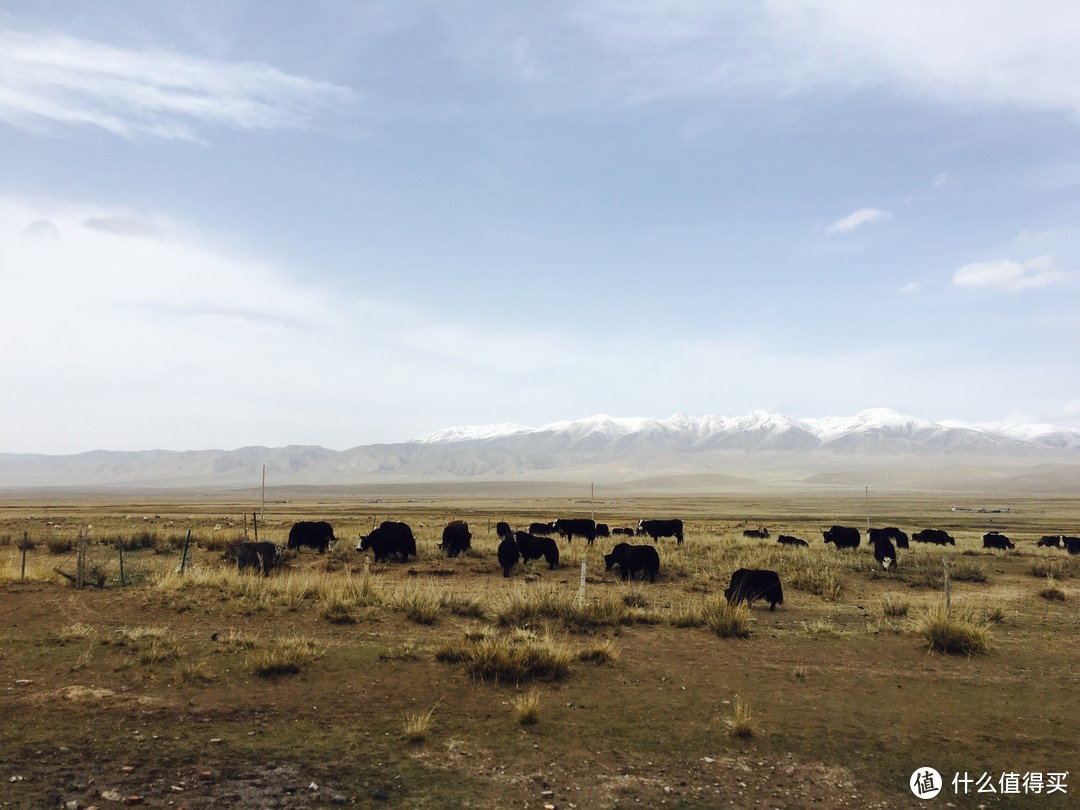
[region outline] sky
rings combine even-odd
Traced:
[[[0,2],[0,452],[65,454],[92,450],[199,449],[310,444],[334,449],[410,440],[454,425],[541,424],[590,416],[738,415],[757,409],[799,417],[844,416],[882,406],[930,420],[1028,422],[1080,427],[1080,5],[1068,0],[867,3],[862,0],[479,2],[272,2]]]

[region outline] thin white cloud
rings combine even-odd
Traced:
[[[835,221],[826,228],[826,233],[830,235],[849,232],[870,223],[888,220],[892,216],[890,212],[875,208],[861,208],[846,216]]]
[[[345,88],[288,74],[268,65],[256,63],[231,63],[160,50],[129,50],[55,33],[36,35],[0,30],[0,119],[16,126],[35,129],[80,125],[100,128],[121,136],[146,135],[163,138],[199,140],[207,128],[262,129],[306,127],[325,110],[350,103],[352,93]]]
[[[899,292],[904,295],[913,295],[922,292],[925,286],[922,282],[914,281],[904,284],[899,290]]]
[[[1004,104],[1080,113],[1080,6],[1070,0],[954,0],[948,3],[925,0],[883,4],[854,0],[768,0],[762,3],[675,0],[665,3],[584,2],[543,5],[543,13],[497,14],[479,23],[474,17],[450,13],[441,17],[457,60],[533,89],[559,90],[544,95],[550,104],[633,105],[704,96],[784,96],[829,88],[841,90],[885,87],[912,97],[955,103]]]
[[[1070,278],[1070,274],[1057,268],[1053,256],[1040,256],[1023,262],[1007,259],[1001,259],[966,264],[956,271],[953,277],[953,286],[963,289],[982,289],[1010,293],[1039,288],[1062,282]]]

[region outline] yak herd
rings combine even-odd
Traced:
[[[559,567],[559,549],[553,536],[558,535],[570,543],[576,535],[592,546],[598,537],[647,536],[653,541],[672,536],[679,545],[684,541],[682,520],[641,520],[636,527],[613,527],[587,519],[560,519],[546,523],[530,523],[528,531],[514,530],[506,521],[497,522],[496,533],[500,540],[496,556],[505,577],[510,577],[514,567],[542,557],[551,569]],[[387,520],[360,537],[356,551],[371,551],[376,562],[385,562],[395,557],[405,562],[417,555],[415,536],[407,523]],[[955,546],[954,538],[942,529],[925,529],[910,535],[895,527],[867,529],[867,537],[877,563],[885,569],[898,564],[898,549],[908,549],[910,542]],[[783,602],[782,584],[775,571],[756,569],[735,570],[724,596],[734,605],[759,599],[770,603],[770,611]],[[622,581],[640,577],[654,583],[660,568],[659,552],[653,545],[618,542],[604,558],[607,572],[617,566]],[[306,547],[325,554],[337,539],[329,522],[300,521],[292,526],[285,549],[298,551]],[[284,549],[270,542],[239,542],[233,551],[239,570],[253,569],[267,576],[280,560]],[[438,548],[446,557],[456,557],[470,549],[472,536],[466,520],[452,520],[444,527]],[[824,542],[840,549],[856,549],[861,544],[862,534],[858,528],[835,525],[822,532]],[[1080,554],[1080,538],[1062,534],[1041,536],[1036,546],[1064,548],[1070,554]],[[1016,545],[1001,532],[991,531],[983,535],[983,549],[1012,550]],[[780,533],[776,542],[785,547],[809,547],[807,540]],[[743,536],[750,539],[765,539],[771,536],[766,527],[744,530]]]

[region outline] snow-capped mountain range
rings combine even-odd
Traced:
[[[886,480],[900,486],[933,480],[959,486],[968,481],[1020,482],[1030,492],[1052,484],[1056,491],[1071,491],[1080,480],[1080,430],[1053,426],[1005,423],[973,424],[919,419],[886,409],[869,409],[853,416],[801,419],[759,411],[737,417],[676,415],[663,419],[598,416],[534,427],[511,424],[453,427],[408,442],[359,446],[343,452],[305,445],[280,448],[248,447],[235,450],[111,452],[101,451],[65,456],[0,453],[0,488],[79,487],[180,487],[221,489],[258,486],[264,464],[269,484],[327,486],[443,482],[637,481],[709,476],[714,483],[755,485],[777,483],[814,485]]]
[[[449,427],[414,441],[419,443],[436,444],[506,440],[548,434],[575,440],[618,442],[629,438],[662,437],[690,449],[721,447],[793,450],[847,448],[867,443],[915,452],[951,452],[977,450],[1041,448],[1080,451],[1080,429],[1002,422],[971,424],[953,421],[935,422],[908,416],[887,408],[867,409],[852,417],[795,418],[757,410],[739,417],[674,415],[665,419],[611,417],[603,414],[575,421],[560,421],[536,428],[507,423],[494,425]]]

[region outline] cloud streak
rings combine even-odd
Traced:
[[[25,128],[84,126],[99,128],[123,137],[146,136],[199,141],[206,130],[215,127],[249,130],[307,127],[328,109],[351,103],[352,93],[347,88],[291,75],[265,64],[223,62],[162,50],[129,50],[55,33],[35,35],[3,30],[0,34],[0,120]]]
[[[892,215],[890,212],[875,208],[861,208],[846,216],[835,221],[826,228],[826,234],[832,235],[850,232],[865,225],[890,219]]]
[[[1022,262],[1006,259],[1001,259],[967,264],[956,271],[953,277],[953,286],[961,289],[974,290],[980,289],[1008,293],[1014,293],[1041,288],[1068,280],[1071,275],[1057,268],[1052,256],[1041,256]]]

